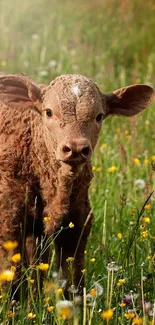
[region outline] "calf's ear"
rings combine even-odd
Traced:
[[[114,91],[114,92],[107,94],[106,95],[107,115],[117,115],[132,116],[137,114],[142,111],[150,104],[154,97],[155,93],[153,89],[150,86],[141,84],[135,84],[137,85],[133,85],[126,87],[124,87]]]
[[[0,73],[0,102],[1,102],[7,105],[20,109],[21,105],[25,108],[31,107],[35,109],[41,114],[40,108],[41,98],[41,87],[33,82],[33,80],[27,76],[23,74],[10,74]]]

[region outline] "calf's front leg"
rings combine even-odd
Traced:
[[[65,296],[67,297],[72,285],[75,286],[75,290],[77,290],[78,294],[82,295],[83,291],[84,281],[84,274],[81,272],[84,268],[84,254],[88,236],[90,232],[93,216],[90,214],[87,215],[83,224],[78,225],[79,217],[78,213],[75,213],[76,219],[72,218],[74,224],[74,228],[69,228],[61,231],[59,235],[56,237],[55,242],[56,258],[57,270],[62,272],[62,279],[67,280],[65,291]]]

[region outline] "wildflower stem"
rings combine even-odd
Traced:
[[[144,274],[143,273],[143,267],[141,267],[141,289],[142,303],[143,313],[143,317],[144,325],[146,324],[146,319],[145,308],[144,293],[143,277]]]
[[[105,248],[106,240],[106,216],[107,206],[107,202],[105,199],[104,209],[104,213],[103,226],[103,230],[102,243]]]
[[[86,325],[86,289],[84,286],[83,291],[83,325]]]
[[[108,275],[107,286],[107,294],[106,301],[106,305],[108,308],[109,297],[109,293],[110,279],[110,271],[108,271]]]
[[[154,299],[153,310],[153,314],[152,325],[155,325],[155,301]]]
[[[110,291],[109,304],[108,308],[109,306],[109,310],[111,308],[112,298],[113,290],[113,286],[114,274],[114,270],[112,270],[111,273],[111,280]]]

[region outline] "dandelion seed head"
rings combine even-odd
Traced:
[[[73,302],[71,302],[67,300],[61,300],[57,302],[56,307],[58,315],[64,320],[71,319],[73,317],[74,311],[74,307],[72,303]]]
[[[115,262],[110,262],[112,263],[108,263],[107,270],[110,271],[118,271],[119,270],[119,266],[117,266]]]
[[[48,64],[48,68],[49,67],[53,68],[57,66],[57,61],[55,60],[50,60]]]
[[[138,179],[136,180],[135,180],[134,184],[137,188],[142,189],[144,189],[146,184],[144,180],[142,179]]]
[[[74,294],[78,293],[78,289],[75,285],[71,285],[68,290],[70,292]]]

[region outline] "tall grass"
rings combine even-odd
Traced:
[[[4,324],[84,324],[155,324],[155,310],[154,306],[155,292],[155,225],[154,221],[155,205],[155,197],[154,193],[150,196],[155,187],[155,173],[153,169],[155,162],[155,116],[153,103],[150,108],[136,118],[124,119],[117,117],[109,118],[104,122],[101,135],[93,159],[94,178],[90,190],[90,197],[95,219],[93,227],[86,251],[86,288],[84,292],[84,307],[83,315],[80,319],[76,297],[72,293],[71,300],[73,304],[74,316],[69,320],[64,320],[59,317],[59,311],[55,304],[60,300],[64,300],[62,284],[53,274],[54,270],[53,257],[48,275],[48,284],[43,293],[37,301],[33,292],[33,282],[31,268],[26,275],[29,286],[30,301],[26,308],[15,302],[9,302],[8,297],[2,293],[0,304],[0,321]],[[132,0],[86,1],[38,0],[32,2],[28,0],[22,3],[18,0],[0,0],[0,69],[7,72],[24,72],[30,75],[37,81],[47,83],[58,75],[65,73],[80,73],[92,77],[105,93],[129,84],[140,83],[155,84],[155,44],[154,40],[155,20],[155,8],[154,1]],[[109,310],[109,314],[103,314],[104,310]]]

